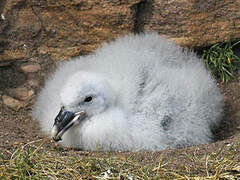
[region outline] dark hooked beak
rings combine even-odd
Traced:
[[[53,140],[57,142],[63,139],[61,139],[61,138],[66,131],[71,127],[76,124],[77,124],[86,117],[86,115],[85,111],[80,111],[75,113],[70,111],[65,110],[63,107],[62,107],[60,111],[56,117],[54,123],[51,133]]]

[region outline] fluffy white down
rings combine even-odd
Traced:
[[[215,83],[199,58],[192,52],[187,51],[167,40],[160,37],[154,33],[149,34],[131,35],[120,38],[113,42],[104,45],[93,54],[82,57],[78,57],[69,61],[61,63],[56,71],[48,80],[38,96],[33,112],[33,116],[39,120],[41,128],[48,135],[54,123],[54,119],[63,104],[70,107],[72,103],[83,97],[85,93],[93,91],[103,97],[104,101],[99,100],[89,113],[92,115],[80,125],[70,128],[63,136],[62,145],[69,147],[77,147],[86,150],[103,150],[107,151],[116,150],[127,150],[131,151],[148,150],[154,151],[164,149],[168,147],[173,148],[205,143],[211,142],[212,138],[211,128],[218,124],[221,118],[222,106],[222,97]],[[99,103],[103,107],[99,109],[96,107]]]

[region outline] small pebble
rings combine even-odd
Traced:
[[[10,95],[11,95],[21,100],[26,100],[30,99],[34,94],[34,92],[31,88],[29,91],[26,87],[22,86],[12,89],[9,90]]]
[[[41,68],[39,64],[27,63],[28,64],[24,64],[20,66],[20,69],[25,73],[33,73],[38,72]]]
[[[35,88],[39,87],[39,81],[35,79],[29,79],[27,82],[27,84],[33,88]]]
[[[3,95],[2,98],[4,104],[8,107],[14,110],[18,110],[23,107],[24,107],[24,103],[9,96],[5,95]]]

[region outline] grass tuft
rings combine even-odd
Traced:
[[[1,150],[2,152],[0,156],[0,179],[74,179],[157,179],[202,179],[206,180],[219,179],[240,179],[240,143],[235,143],[225,146],[219,147],[217,151],[207,153],[202,151],[194,151],[188,151],[188,149],[173,150],[160,152],[141,152],[133,153],[127,152],[123,153],[105,152],[88,152],[87,154],[80,151],[69,150],[61,151],[44,146],[45,142],[42,140],[20,145],[16,145],[12,150]]]
[[[212,46],[207,50],[203,51],[202,59],[204,59],[205,64],[207,68],[211,70],[212,74],[218,79],[219,79],[223,82],[226,82],[230,80],[235,78],[235,73],[240,63],[240,57],[235,54],[233,50],[233,47],[240,43],[240,41],[237,42],[233,44],[232,43],[230,39],[225,43],[218,43]]]

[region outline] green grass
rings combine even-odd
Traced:
[[[204,60],[206,67],[211,70],[212,74],[218,79],[219,79],[223,82],[226,82],[230,80],[235,78],[235,73],[240,64],[240,57],[239,57],[234,53],[233,48],[235,46],[240,43],[240,40],[236,43],[232,44],[231,40],[230,39],[225,43],[218,43],[212,46],[208,49],[203,51],[203,53],[202,57]]]
[[[1,150],[0,161],[0,179],[20,179],[24,180],[31,179],[197,179],[236,179],[240,178],[240,144],[234,143],[227,146],[221,145],[215,152],[200,151],[198,152],[197,148],[191,150],[191,151],[183,149],[175,150],[171,150],[160,152],[140,152],[136,153],[124,152],[120,153],[108,152],[86,152],[71,150],[64,150],[53,148],[51,149],[46,147],[44,141],[37,142],[32,142],[27,144],[17,145],[10,150]]]

